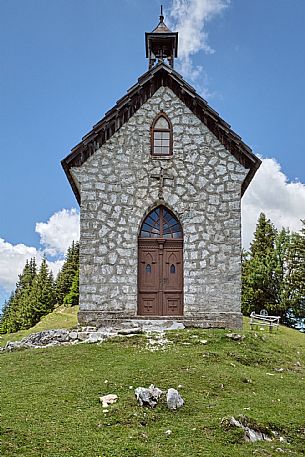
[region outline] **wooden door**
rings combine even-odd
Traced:
[[[139,241],[139,268],[138,272],[139,284],[139,315],[158,315],[160,311],[159,308],[159,299],[160,267],[158,245],[155,241],[151,242],[146,240],[143,242]]]
[[[164,246],[163,263],[163,288],[162,307],[163,315],[182,315],[182,301],[183,283],[182,246],[182,242],[172,241],[166,241]]]
[[[183,243],[181,226],[177,219],[164,207],[158,207],[154,212],[149,214],[142,225],[139,240],[139,248],[138,256],[139,260],[138,273],[138,314],[150,316],[170,316],[183,314]]]

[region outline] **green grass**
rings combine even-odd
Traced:
[[[6,334],[0,335],[0,346],[4,346],[9,341],[16,341],[21,339],[29,334],[46,330],[58,328],[74,328],[77,324],[77,315],[79,307],[78,306],[70,307],[60,306],[51,313],[43,317],[40,322],[33,327],[27,330],[22,330],[16,333]]]
[[[224,330],[189,330],[168,332],[167,336],[171,343],[163,351],[149,352],[146,348],[146,336],[117,338],[99,345],[85,344],[15,352],[2,354],[2,448],[3,456],[42,457],[176,457],[205,456],[209,457],[246,456],[278,456],[280,447],[291,455],[304,455],[305,427],[305,398],[304,394],[305,376],[305,335],[283,327],[272,335],[265,331],[251,332],[246,319],[243,342],[237,342],[226,339]],[[169,411],[162,403],[153,410],[137,407],[131,387],[146,386],[152,383],[163,389],[184,385],[179,390],[185,400],[185,406],[177,412]],[[286,444],[276,441],[269,442],[245,443],[239,430],[225,430],[221,425],[222,417],[246,415],[268,429],[275,430],[288,439]],[[120,399],[104,413],[98,396],[114,392]],[[208,340],[207,344],[200,343],[200,339]],[[164,434],[170,428],[172,435]],[[274,368],[284,368],[278,373]]]

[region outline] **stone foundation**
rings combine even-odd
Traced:
[[[189,317],[183,316],[157,316],[153,317],[141,316],[126,317],[126,316],[113,315],[100,311],[80,311],[78,314],[78,318],[80,325],[93,325],[97,327],[127,328],[138,327],[146,329],[150,327],[160,327],[177,329],[181,323],[183,327],[206,328],[221,328],[240,329],[243,325],[243,318],[242,313],[220,313],[222,312],[208,313],[201,315]]]

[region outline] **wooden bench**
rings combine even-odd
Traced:
[[[273,328],[278,328],[279,326],[280,316],[269,316],[264,313],[265,314],[257,314],[253,311],[250,315],[250,324],[251,330],[255,327],[268,327],[270,332],[271,332]]]

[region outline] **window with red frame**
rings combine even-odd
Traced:
[[[167,156],[172,154],[172,129],[170,121],[164,113],[160,113],[157,117],[154,122],[152,128],[152,155],[157,156]]]

